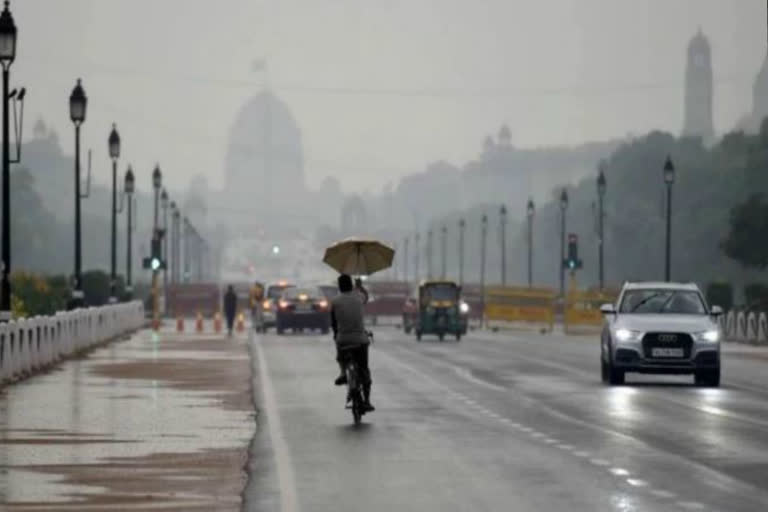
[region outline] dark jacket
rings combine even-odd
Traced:
[[[237,309],[237,296],[234,291],[230,290],[225,294],[224,299],[224,310],[225,314],[228,318],[232,318],[235,314]]]

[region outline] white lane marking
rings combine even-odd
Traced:
[[[573,453],[575,454],[573,455],[583,458],[587,458],[591,457],[591,454],[589,452],[585,451],[577,451]]]
[[[564,444],[560,444],[556,445],[556,447],[562,450],[567,451],[573,451],[574,449],[574,447],[570,445]]]
[[[627,476],[631,473],[625,469],[621,468],[611,468],[610,471],[613,474],[617,476]]]
[[[697,502],[687,501],[680,501],[676,503],[679,507],[684,508],[688,510],[701,510],[705,509],[705,505],[702,504]]]
[[[552,444],[557,444],[559,441],[555,439],[551,438],[545,438],[544,441],[547,444],[554,445]]]
[[[498,391],[507,391],[506,387],[497,385],[487,381],[478,378],[473,375],[472,372],[465,368],[460,367],[448,364],[447,366],[452,367],[455,373],[459,376],[475,384],[491,389]]]
[[[280,490],[281,512],[296,512],[300,510],[298,504],[294,472],[289,451],[281,425],[281,422],[277,407],[272,381],[269,374],[268,365],[260,341],[256,339],[255,344],[258,359],[261,384],[264,402],[263,406],[266,414],[269,434],[271,439],[275,457]]]
[[[645,487],[649,484],[647,482],[641,479],[634,479],[630,478],[626,480],[629,485],[636,487]]]
[[[606,460],[602,459],[592,458],[594,459],[590,459],[590,463],[597,466],[609,466],[610,462]]]
[[[660,489],[653,489],[649,491],[653,495],[660,498],[668,499],[672,499],[676,497],[676,494],[672,492]]]

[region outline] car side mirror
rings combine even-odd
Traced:
[[[609,303],[605,304],[603,304],[600,308],[601,313],[605,315],[607,315],[616,314],[616,310],[614,305]]]
[[[723,310],[720,306],[716,305],[712,305],[710,309],[710,314],[713,316],[720,316],[723,314]]]

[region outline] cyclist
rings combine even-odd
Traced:
[[[370,342],[369,336],[364,327],[363,297],[353,284],[352,278],[346,274],[341,274],[338,278],[339,295],[333,299],[331,310],[331,321],[337,352],[337,359],[340,369],[340,374],[335,381],[335,384],[340,386],[347,383],[345,368],[346,358],[354,358],[360,373],[360,377],[363,382],[365,407],[367,413],[376,410],[370,402],[371,382],[372,384],[368,362],[368,350]]]

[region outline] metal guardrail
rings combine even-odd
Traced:
[[[137,301],[133,302],[57,313],[53,316],[37,317],[13,321],[0,325],[0,385],[21,380],[46,367],[56,364],[66,357],[115,337],[138,329],[145,323],[143,303]]]

